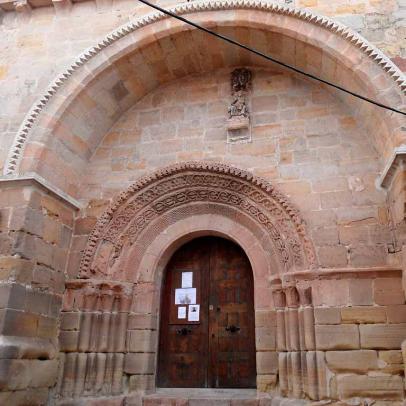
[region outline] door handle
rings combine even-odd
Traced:
[[[226,326],[225,329],[226,331],[230,331],[228,332],[234,333],[240,330],[240,327],[233,325],[229,325],[231,326]]]
[[[184,327],[180,329],[175,330],[178,335],[182,335],[185,336],[193,331],[189,328]]]

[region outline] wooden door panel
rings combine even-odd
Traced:
[[[253,288],[252,272],[248,259],[240,247],[229,241],[212,237],[204,237],[187,244],[175,253],[167,268],[161,306],[162,310],[157,384],[162,387],[206,387],[229,388],[255,388],[256,377],[255,354]],[[193,271],[193,285],[198,290],[196,303],[200,305],[200,322],[192,322],[177,319],[177,307],[174,303],[175,290],[181,286],[181,276],[183,271]],[[186,335],[179,334],[183,328],[187,329]]]
[[[168,339],[169,337],[169,351],[176,353],[199,353],[201,349],[202,342],[199,332],[200,327],[195,325],[193,326],[187,326],[186,328],[190,329],[191,332],[186,335],[182,335],[177,332],[185,326],[181,325],[171,325],[169,328]]]
[[[243,388],[256,387],[256,376],[253,293],[253,284],[251,268],[248,259],[239,247],[227,240],[217,240],[211,252],[210,261],[210,302],[215,304],[217,310],[210,315],[210,339],[209,350],[211,354],[211,366],[210,381],[213,387]]]
[[[162,312],[161,317],[157,385],[161,387],[207,387],[208,342],[207,338],[208,322],[208,298],[207,287],[209,268],[208,268],[210,248],[207,244],[201,244],[198,240],[194,240],[176,252],[167,267],[162,296],[161,305]],[[179,305],[175,305],[175,289],[181,288],[181,282],[182,272],[193,272],[193,286],[196,290],[196,303],[200,305],[200,320],[195,322],[177,318]],[[181,333],[183,328],[187,334]],[[181,306],[188,308],[188,304]]]

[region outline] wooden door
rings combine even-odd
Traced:
[[[254,388],[256,384],[256,377],[253,290],[253,279],[249,261],[242,249],[228,240],[212,237],[205,237],[196,239],[180,248],[174,255],[167,268],[162,297],[157,385],[161,387],[201,387],[224,388]],[[193,303],[175,304],[176,294],[180,299],[188,286],[192,286],[191,297],[193,302],[193,288],[196,294],[196,304],[201,307],[197,309]],[[196,313],[189,315],[190,310],[198,310],[199,315],[196,322]],[[192,273],[192,282],[186,277]]]

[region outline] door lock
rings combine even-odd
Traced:
[[[186,335],[191,333],[193,331],[189,328],[184,327],[180,329],[175,330],[177,331],[175,332],[179,335],[181,335],[186,336]]]
[[[231,326],[226,326],[225,329],[226,331],[230,331],[228,332],[234,333],[240,330],[240,327],[233,325],[229,325]]]

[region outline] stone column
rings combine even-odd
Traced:
[[[288,368],[289,374],[288,380],[290,384],[289,387],[291,393],[289,394],[295,398],[301,398],[303,393],[302,386],[302,380],[301,357],[300,352],[301,348],[300,339],[299,312],[299,295],[295,285],[293,284],[285,288],[286,301],[288,308],[289,338],[291,352],[288,354],[289,366]]]
[[[312,303],[311,287],[306,287],[304,288],[298,288],[300,304],[299,315],[299,320],[301,327],[300,332],[301,330],[302,335],[300,339],[301,345],[301,350],[315,350],[315,332],[314,311]]]
[[[131,306],[132,294],[132,285],[118,282],[85,279],[68,281],[67,285],[66,300],[62,314],[61,333],[61,351],[67,353],[65,357],[65,367],[60,377],[61,394],[65,397],[73,397],[77,398],[94,395],[112,395],[121,393],[124,370],[124,358],[126,350],[126,335],[128,315]]]
[[[272,282],[272,294],[274,305],[276,312],[276,348],[278,352],[278,363],[279,385],[279,389],[282,396],[286,396],[289,390],[288,379],[288,362],[286,350],[287,350],[286,339],[286,325],[285,321],[286,299],[284,291],[283,292],[281,281],[278,279]]]
[[[286,346],[285,318],[286,301],[285,294],[280,283],[278,283],[273,285],[272,291],[273,299],[276,312],[277,344],[277,351],[286,351],[287,347]]]

